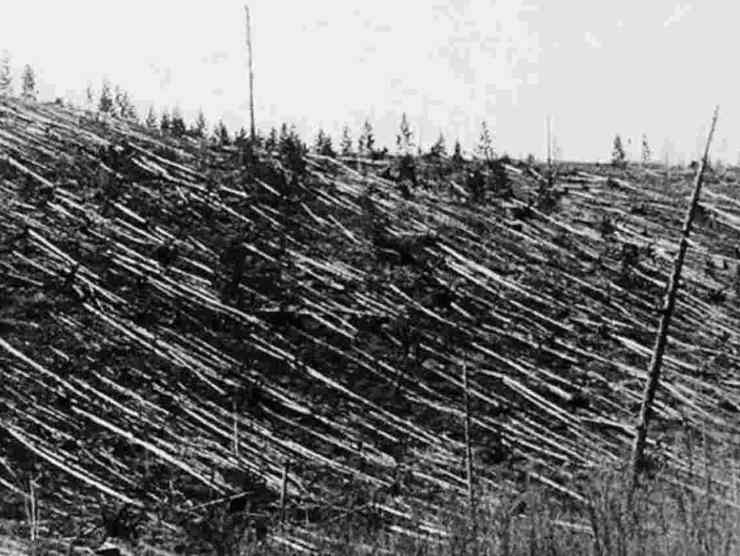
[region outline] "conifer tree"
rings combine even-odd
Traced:
[[[94,94],[92,86],[90,83],[88,83],[85,90],[85,99],[87,108],[91,111],[94,107]]]
[[[169,134],[171,130],[171,119],[168,112],[165,108],[162,112],[160,120],[160,129],[163,134]]]
[[[481,125],[481,132],[477,149],[478,154],[484,161],[491,162],[495,157],[495,152],[493,146],[493,137],[487,124],[484,120]]]
[[[413,148],[413,134],[410,128],[406,114],[407,113],[403,113],[400,125],[400,131],[396,138],[399,154],[410,155]]]
[[[138,115],[137,110],[135,106],[128,93],[125,93],[126,105],[126,113],[125,118],[136,121],[138,120]]]
[[[316,138],[314,142],[314,148],[315,152],[319,153],[326,139],[325,133],[323,129],[324,128],[319,128]]]
[[[219,120],[215,127],[214,132],[214,138],[217,144],[224,146],[230,144],[230,136],[227,128],[223,121]]]
[[[240,146],[246,146],[249,142],[249,135],[243,125],[239,130],[235,137],[234,144]]]
[[[265,149],[269,152],[267,153],[274,151],[278,146],[278,132],[274,125],[271,129],[265,142]]]
[[[33,69],[28,63],[24,67],[22,75],[22,97],[27,100],[36,100],[37,96],[36,83],[36,77]]]
[[[452,160],[455,164],[459,164],[463,162],[464,158],[463,158],[461,145],[459,139],[455,142]]]
[[[368,120],[365,120],[361,135],[358,141],[358,154],[365,156],[371,156],[374,151],[375,138],[372,126]]]
[[[115,117],[124,118],[124,114],[126,110],[126,102],[122,88],[119,85],[115,85],[113,95],[113,104],[111,112]]]
[[[153,130],[157,128],[157,119],[156,114],[153,107],[150,106],[147,113],[145,120],[145,126],[149,129]]]
[[[201,108],[198,113],[195,121],[193,125],[190,130],[190,136],[197,138],[204,138],[207,128],[207,122],[204,114]]]
[[[446,146],[444,137],[442,133],[440,133],[439,137],[430,150],[430,154],[435,157],[439,158],[441,157],[445,157],[447,154]]]
[[[112,112],[113,108],[113,98],[110,83],[106,80],[104,80],[101,89],[98,105],[98,110],[103,113],[107,114]]]
[[[349,126],[345,125],[343,129],[341,142],[340,144],[341,152],[342,156],[348,156],[352,154],[352,139],[350,130]]]
[[[280,129],[278,140],[278,146],[281,151],[283,151],[291,140],[291,135],[287,123],[282,123]]]
[[[119,118],[135,120],[137,119],[137,112],[128,92],[117,86],[114,99],[115,107],[115,111]]]
[[[319,129],[315,144],[315,149],[318,154],[331,157],[334,157],[336,153],[334,151],[331,138],[328,134],[325,133],[323,129]]]
[[[279,146],[280,153],[286,165],[289,169],[297,174],[303,174],[306,168],[305,155],[307,150],[306,147],[300,138],[294,126],[288,127],[285,123],[281,127]]]
[[[611,161],[613,166],[621,167],[626,164],[626,155],[623,146],[622,140],[619,134],[616,134],[613,144],[612,155],[612,159]]]
[[[641,160],[643,165],[648,164],[651,158],[651,151],[648,142],[646,134],[643,133],[641,141]]]
[[[170,130],[171,134],[175,137],[181,137],[185,135],[187,131],[186,125],[183,117],[179,107],[175,107],[172,112]]]
[[[10,96],[12,93],[11,59],[9,52],[4,50],[0,59],[0,96]]]

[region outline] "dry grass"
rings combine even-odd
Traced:
[[[632,508],[625,504],[630,475],[622,470],[598,469],[575,484],[589,504],[579,504],[558,497],[538,486],[531,486],[519,494],[486,493],[480,497],[473,520],[460,516],[443,520],[447,538],[443,540],[402,538],[385,534],[378,536],[359,528],[344,531],[345,544],[320,547],[320,553],[347,554],[398,554],[439,556],[486,555],[590,554],[597,555],[689,555],[740,554],[740,505],[732,505],[738,494],[736,475],[729,487],[713,480],[709,489],[695,490],[678,485],[668,477],[656,476],[645,482],[635,496]],[[457,501],[450,501],[449,511],[458,508]]]

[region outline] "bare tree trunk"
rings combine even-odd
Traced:
[[[645,386],[638,423],[636,428],[631,460],[631,483],[629,493],[630,503],[636,487],[642,465],[648,427],[652,412],[652,406],[659,382],[663,357],[667,342],[670,323],[674,310],[681,274],[694,217],[700,196],[703,178],[707,163],[710,146],[715,129],[718,116],[718,106],[714,112],[709,133],[700,167],[696,175],[693,193],[685,218],[678,252],[674,261],[674,267],[668,283],[665,299],[647,379]]]
[[[549,114],[547,117],[547,173],[546,180],[548,188],[552,189],[554,181],[553,170],[553,158],[552,147],[553,143],[552,138],[552,119]]]
[[[549,114],[546,121],[547,135],[547,166],[549,170],[552,163],[552,153],[551,148],[552,150],[551,131],[551,117]]]
[[[256,138],[256,134],[254,110],[254,83],[253,58],[250,13],[248,5],[245,5],[246,23],[246,36],[248,53],[249,73],[249,95],[250,117],[250,137],[253,145]]]
[[[239,456],[239,446],[240,448],[239,439],[238,414],[238,406],[235,400],[232,402],[232,406],[233,414],[232,412],[233,422],[233,445],[234,455],[238,460]]]
[[[463,364],[463,378],[464,400],[465,416],[464,427],[464,431],[466,451],[466,471],[467,491],[469,508],[472,516],[474,504],[473,477],[472,454],[470,435],[470,425],[471,421],[470,414],[470,405],[468,381],[467,370],[467,366]]]
[[[281,489],[280,504],[280,514],[279,519],[281,524],[283,524],[285,520],[286,513],[287,493],[287,486],[289,467],[289,462],[286,461],[283,468]]]

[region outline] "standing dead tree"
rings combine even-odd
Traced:
[[[253,60],[251,29],[250,13],[248,5],[245,5],[246,27],[246,38],[248,55],[249,73],[249,96],[250,118],[250,136],[252,144],[254,144],[256,137],[254,109],[254,83]]]
[[[664,304],[643,395],[640,413],[634,439],[631,458],[631,484],[629,492],[630,501],[635,490],[639,476],[643,466],[643,458],[647,435],[647,431],[652,412],[652,406],[659,383],[663,357],[667,343],[669,326],[675,307],[676,299],[683,266],[688,245],[688,240],[699,201],[705,169],[707,165],[710,146],[715,129],[718,116],[718,106],[714,112],[701,163],[695,179],[693,193],[685,217],[678,252],[674,261],[674,267],[668,283]]]

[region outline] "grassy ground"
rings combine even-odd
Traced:
[[[418,532],[399,535],[399,528],[381,524],[371,504],[313,526],[309,529],[311,550],[299,540],[290,541],[290,531],[296,524],[289,520],[281,526],[274,514],[264,524],[263,534],[248,513],[232,514],[216,507],[199,529],[191,526],[190,536],[151,528],[138,530],[136,541],[108,537],[105,544],[123,554],[215,554],[227,556],[300,554],[383,554],[423,556],[566,555],[729,555],[740,554],[740,466],[722,447],[701,449],[684,441],[678,449],[691,451],[693,465],[679,481],[674,473],[658,466],[642,478],[633,498],[628,501],[629,475],[627,468],[599,467],[578,473],[567,487],[570,495],[545,487],[527,477],[517,490],[506,491],[496,488],[477,488],[472,509],[453,495],[434,509],[439,529],[425,534]],[[76,545],[73,538],[45,537],[43,500],[37,500],[41,520],[36,526],[37,541],[24,541],[32,535],[30,513],[25,520],[4,523],[4,536],[0,536],[0,554],[88,554],[91,549]],[[409,514],[415,515],[429,519],[429,507],[409,507]],[[119,531],[123,533],[126,525],[122,521]]]

